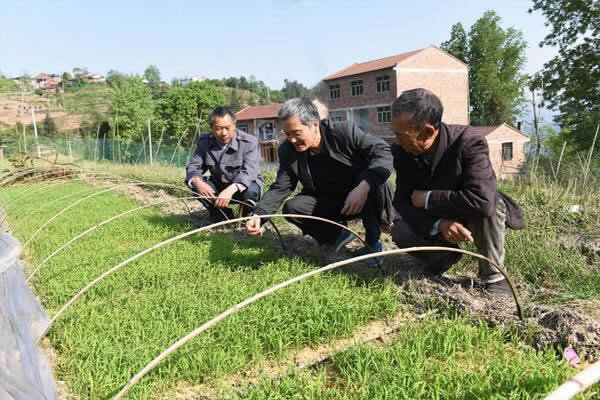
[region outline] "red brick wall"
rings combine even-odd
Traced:
[[[434,47],[428,47],[421,52],[399,64],[397,71],[397,90],[399,95],[406,90],[421,87],[431,90],[440,98],[444,107],[443,121],[448,124],[456,124],[469,125],[469,104],[468,93],[469,89],[468,72],[466,65],[442,51]]]
[[[363,107],[367,105],[382,104],[391,104],[397,96],[395,91],[396,85],[395,79],[396,79],[394,71],[390,69],[370,72],[364,74],[341,78],[326,82],[320,95],[321,101],[327,105],[330,111],[343,108]],[[387,75],[390,77],[390,91],[379,93],[376,90],[376,77]],[[357,80],[363,80],[363,95],[354,97],[351,94],[351,82]],[[330,99],[329,94],[329,86],[333,84],[339,84],[341,97],[337,99]]]
[[[342,111],[344,113],[361,108],[368,108],[368,114],[371,133],[388,137],[393,136],[388,123],[381,124],[377,123],[376,106],[391,105],[402,91],[419,87],[423,87],[431,90],[439,96],[444,106],[444,122],[451,124],[468,124],[469,120],[468,111],[469,102],[468,95],[469,85],[467,67],[455,58],[434,47],[429,47],[399,64],[396,71],[392,68],[337,79],[325,82],[319,95],[322,102],[326,104],[330,112]],[[390,92],[376,93],[376,76],[390,75]],[[363,96],[351,97],[351,82],[356,80],[363,80]],[[329,88],[330,84],[340,84],[340,99],[329,99]]]

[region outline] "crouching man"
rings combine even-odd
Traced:
[[[316,106],[308,98],[294,98],[285,102],[278,114],[286,138],[279,148],[279,167],[276,179],[255,209],[256,216],[247,223],[247,234],[258,236],[261,232],[261,219],[257,216],[274,213],[295,189],[299,181],[302,185],[302,192],[283,203],[283,213],[317,216],[343,223],[352,218],[361,217],[366,233],[367,246],[359,251],[359,255],[381,250],[380,236],[383,210],[386,204],[386,196],[391,205],[392,192],[386,181],[391,173],[392,161],[390,147],[381,139],[366,133],[350,122],[331,124],[326,120],[321,121]],[[312,237],[320,244],[332,245],[337,251],[354,238],[349,232],[331,224],[308,219],[288,218],[290,222],[299,227],[303,233]],[[370,259],[370,264],[381,261]]]
[[[438,97],[427,89],[413,89],[402,93],[394,102],[392,108],[392,129],[395,135],[395,144],[392,149],[396,174],[396,189],[393,204],[402,218],[392,227],[392,238],[398,247],[427,246],[457,247],[462,242],[474,242],[479,252],[503,267],[505,252],[504,246],[505,226],[517,229],[523,228],[524,222],[518,206],[509,198],[497,190],[495,173],[492,168],[486,139],[472,130],[469,126],[449,126],[442,122],[443,107]],[[433,276],[441,275],[460,259],[461,254],[450,252],[424,252],[412,254],[424,262],[426,273]],[[510,289],[504,277],[488,262],[479,260],[479,277],[486,285],[487,291],[493,294],[510,296]]]
[[[243,208],[244,216],[251,215],[256,202],[260,199],[263,183],[263,179],[259,172],[259,154],[257,138],[236,128],[236,118],[234,113],[229,107],[216,107],[209,116],[210,134],[200,136],[195,152],[186,169],[186,184],[196,193],[209,199],[199,199],[208,211],[212,222],[217,222],[233,218],[233,212],[229,207],[231,198],[249,204]],[[211,174],[205,177],[206,172]]]

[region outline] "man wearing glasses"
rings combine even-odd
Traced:
[[[255,209],[256,217],[247,222],[247,232],[251,235],[261,235],[261,220],[257,215],[273,213],[294,190],[299,181],[302,185],[302,192],[283,203],[283,213],[318,216],[342,223],[360,216],[365,229],[367,247],[359,250],[359,255],[382,250],[380,236],[383,211],[391,200],[391,189],[386,183],[391,172],[392,162],[390,147],[381,139],[366,133],[350,122],[331,124],[326,120],[320,121],[316,106],[308,98],[294,98],[285,102],[278,114],[286,139],[279,147],[279,157],[280,163],[276,179]],[[349,232],[333,225],[308,219],[290,218],[287,219],[320,244],[333,246],[337,252],[354,238]],[[381,259],[369,259],[369,265],[380,263]],[[387,212],[394,212],[390,205]],[[393,220],[388,213],[388,221]]]
[[[208,210],[212,223],[233,218],[233,212],[229,207],[231,199],[240,200],[247,204],[244,208],[244,216],[251,215],[254,206],[260,197],[263,180],[259,172],[259,154],[257,138],[236,128],[236,118],[234,113],[229,107],[216,107],[209,116],[209,124],[211,128],[211,134],[202,135],[199,139],[196,150],[186,169],[186,184],[196,193],[209,198],[199,200]],[[207,171],[211,174],[205,177]]]
[[[494,261],[500,266],[504,265],[504,245],[505,225],[515,229],[523,229],[524,221],[518,206],[508,197],[497,190],[495,173],[492,168],[486,139],[465,126],[448,126],[442,122],[443,107],[438,97],[427,89],[414,89],[403,92],[392,105],[392,126],[396,144],[392,148],[396,173],[396,188],[394,204],[402,219],[396,222],[392,229],[392,237],[398,247],[427,246],[457,247],[460,242],[474,242],[479,252]],[[412,253],[424,263],[426,273],[432,276],[440,276],[461,258],[461,254],[453,252]],[[487,291],[495,295],[510,296],[510,289],[502,274],[487,262],[479,260],[479,276],[486,286]]]

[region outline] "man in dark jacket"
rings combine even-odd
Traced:
[[[186,169],[186,184],[196,193],[213,199],[200,199],[201,203],[206,207],[213,222],[221,221],[226,217],[230,219],[234,216],[229,206],[231,198],[249,204],[244,207],[245,215],[250,215],[254,206],[260,197],[263,179],[259,173],[259,157],[258,143],[255,137],[236,128],[236,120],[234,112],[229,107],[216,107],[209,116],[209,123],[212,133],[203,135],[199,138],[196,150]],[[207,171],[211,174],[205,177]]]
[[[294,190],[299,181],[302,185],[302,192],[284,203],[283,213],[319,216],[338,222],[344,222],[352,217],[361,216],[366,232],[366,241],[369,247],[359,250],[360,254],[381,250],[380,235],[383,212],[387,198],[391,200],[391,190],[386,182],[391,172],[392,162],[390,147],[382,140],[363,132],[356,126],[348,122],[331,125],[325,120],[320,121],[318,112],[314,104],[307,98],[295,98],[285,102],[279,112],[286,140],[279,147],[279,167],[276,179],[254,210],[257,215],[273,213]],[[348,232],[330,224],[307,219],[289,218],[290,222],[298,226],[304,233],[313,237],[318,243],[332,245],[338,250],[353,239]],[[258,217],[248,221],[247,230],[250,235],[259,235],[261,231],[261,221]]]
[[[395,134],[396,145],[392,149],[396,174],[396,188],[394,204],[402,219],[396,222],[392,230],[392,238],[399,247],[424,246],[431,245],[456,247],[463,241],[474,242],[479,252],[502,266],[504,265],[504,245],[505,225],[518,229],[523,227],[524,223],[520,211],[514,202],[496,189],[496,177],[491,164],[487,143],[484,137],[475,133],[467,126],[448,126],[442,122],[443,107],[436,95],[425,89],[413,89],[403,93],[395,101],[392,107],[392,129]],[[442,274],[461,258],[459,253],[445,252],[413,253],[425,263],[427,273],[434,276]],[[510,295],[509,287],[502,275],[486,261],[479,261],[479,274],[489,292],[501,295]]]

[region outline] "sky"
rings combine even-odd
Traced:
[[[460,21],[467,30],[487,10],[495,10],[502,19],[502,26],[520,28],[528,44],[526,72],[537,72],[557,51],[552,48],[539,48],[538,44],[548,32],[541,13],[528,14],[529,0],[445,0],[341,1],[320,0],[192,1],[170,0],[37,1],[0,0],[0,73],[10,77],[27,73],[33,76],[40,72],[61,73],[78,66],[103,75],[111,69],[130,74],[141,74],[150,63],[159,67],[163,80],[198,75],[216,78],[253,75],[275,89],[283,87],[283,79],[296,80],[310,87],[326,76],[351,64],[436,45],[449,38],[451,26]]]

